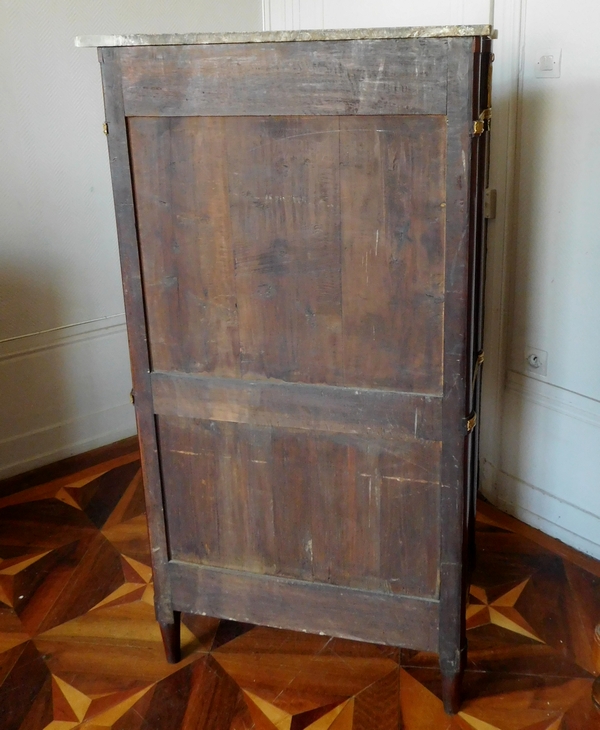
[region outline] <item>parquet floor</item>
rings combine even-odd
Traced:
[[[176,666],[166,664],[152,606],[153,593],[138,454],[131,443],[127,448],[90,457],[95,464],[76,461],[77,472],[62,474],[60,467],[20,480],[0,484],[0,730],[180,730],[466,730],[588,730],[600,727],[600,715],[590,701],[595,662],[592,653],[594,627],[600,620],[600,565],[481,504],[478,523],[478,561],[468,612],[469,656],[462,712],[450,720],[442,710],[437,658],[433,655],[184,615],[184,660]]]

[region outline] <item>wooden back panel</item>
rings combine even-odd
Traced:
[[[441,536],[444,484],[449,516],[461,508],[455,498],[463,477],[459,444],[464,435],[466,364],[470,126],[470,85],[473,39],[419,40],[166,48],[118,49],[131,171],[151,375],[145,397],[154,411],[170,559],[178,562],[393,594],[438,599],[446,563],[453,571],[461,545],[462,517]],[[450,160],[448,124],[454,125]]]

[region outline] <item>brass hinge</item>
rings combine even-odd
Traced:
[[[105,135],[108,135],[109,133],[108,124],[109,123],[105,122],[103,124],[103,131]]]
[[[477,423],[477,415],[478,414],[474,413],[467,419],[466,427],[467,429],[467,433],[470,433],[476,427]]]
[[[496,219],[497,199],[497,193],[496,189],[487,188],[485,191],[484,202],[484,218],[489,219]]]
[[[489,127],[489,122],[492,116],[492,110],[490,106],[482,111],[479,115],[478,119],[474,121],[473,126],[473,135],[478,136],[482,135]]]
[[[471,392],[471,398],[474,394],[478,376],[479,375],[479,371],[485,359],[485,354],[483,350],[478,353],[476,361],[472,379]]]
[[[133,405],[135,402],[135,398],[134,391],[135,390],[131,389],[130,394],[130,401]]]

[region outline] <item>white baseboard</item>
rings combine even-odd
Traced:
[[[2,417],[0,421],[0,478],[5,478],[133,435],[136,431],[134,411],[129,399],[131,384],[124,314],[119,314],[0,341],[0,399],[2,403]]]
[[[511,370],[508,374],[504,398],[502,457],[498,468],[482,462],[481,491],[492,503],[527,523],[587,554],[600,559],[600,496],[598,488],[600,469],[600,404],[597,400]]]
[[[0,443],[0,479],[6,478],[105,445],[136,434],[136,428],[132,405],[127,403],[94,413],[90,413],[67,422],[60,423],[6,440]]]
[[[527,375],[510,369],[507,374],[506,388],[509,393],[513,393],[529,402],[550,410],[569,418],[600,429],[600,401],[595,399],[560,387],[534,375]]]
[[[532,526],[578,550],[600,560],[600,517],[584,510],[577,506],[556,497],[532,485],[519,480],[500,471],[495,489],[489,490],[482,485],[482,492],[496,506],[527,524]],[[570,528],[576,525],[577,533]]]

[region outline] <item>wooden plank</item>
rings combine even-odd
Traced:
[[[437,524],[439,489],[431,483],[439,480],[441,444],[428,441],[378,441],[350,435],[330,435],[295,429],[262,428],[249,425],[160,416],[158,421],[165,500],[169,527],[171,558],[183,561],[392,593],[402,587],[412,596],[437,597],[439,544]]]
[[[227,159],[224,120],[209,118],[132,118],[128,126],[145,294],[151,356],[153,368],[229,376],[239,376],[239,345],[233,257],[228,209]]]
[[[257,572],[272,573],[277,572],[278,558],[275,519],[274,490],[279,482],[274,472],[272,436],[272,428],[256,428],[243,424],[236,425],[239,436],[238,456],[239,462],[239,471],[243,493],[241,498],[244,504],[245,512],[242,524],[237,527],[245,533],[246,554],[255,558],[248,561],[249,569]],[[226,487],[231,491],[231,485]]]
[[[371,389],[361,389],[286,383],[256,382],[224,378],[213,378],[175,373],[155,373],[151,375],[155,413],[159,415],[253,424],[258,426],[285,427],[320,431],[363,435],[367,438],[440,441],[441,397]]]
[[[306,632],[430,651],[437,650],[438,618],[438,601],[369,593],[352,589],[295,580],[248,574],[171,561],[169,567],[174,603],[178,610]]]
[[[260,572],[275,572],[277,564],[274,523],[273,491],[274,483],[269,429],[256,430],[234,424],[197,421],[160,417],[158,421],[161,450],[161,462],[165,491],[165,502],[169,527],[171,555],[176,559]]]
[[[337,118],[319,117],[307,118],[227,118],[230,203],[236,267],[235,276],[239,311],[242,376],[250,378],[275,378],[290,381],[338,384],[342,377],[341,259],[338,169],[339,165],[339,135]]]
[[[345,385],[397,388],[401,390],[437,394],[442,392],[444,288],[445,151],[446,121],[442,116],[347,118],[340,121],[341,163],[340,179],[342,207],[344,347]]]
[[[133,385],[136,402],[136,417],[140,439],[140,449],[148,516],[148,525],[152,547],[152,565],[155,577],[155,607],[159,621],[173,623],[173,618],[169,578],[166,568],[168,554],[154,414],[150,381],[150,365],[136,226],[126,124],[123,105],[122,80],[118,49],[99,49],[103,83],[105,110],[108,127],[108,144],[119,246]]]
[[[274,429],[272,451],[271,455],[273,482],[271,488],[273,504],[277,566],[277,574],[289,577],[312,580],[314,572],[313,532],[311,522],[312,494],[320,486],[315,483],[314,474],[315,465],[311,457],[312,439],[308,433],[296,434]]]
[[[217,517],[219,500],[218,487],[219,447],[220,431],[210,424],[198,421],[191,422],[161,417],[157,421],[164,489],[164,501],[169,531],[170,556],[184,560],[219,561],[220,555],[219,522]]]
[[[439,651],[442,674],[457,685],[466,657],[466,635],[465,618],[466,584],[465,556],[466,542],[466,417],[469,377],[467,370],[468,361],[469,301],[469,249],[471,242],[470,219],[471,133],[472,127],[473,39],[450,39],[449,44],[449,82],[447,196],[448,211],[447,228],[444,363],[445,380],[444,385],[441,511],[440,640]],[[447,708],[451,698],[449,693],[446,698]]]
[[[357,543],[357,534],[361,520],[370,516],[373,510],[367,510],[365,515],[357,514],[355,505],[357,500],[356,487],[356,447],[330,439],[311,439],[308,445],[310,462],[313,466],[313,482],[310,491],[310,511],[308,517],[308,535],[312,567],[311,573],[316,581],[350,586],[359,584],[366,589],[372,579],[372,588],[381,590],[378,561],[361,560],[363,549],[369,557],[374,552],[378,552],[379,536],[373,529],[366,532],[363,543]],[[356,570],[356,566],[351,563],[352,558],[358,558],[359,567],[369,564],[367,570]]]
[[[343,114],[446,114],[447,38],[436,39],[368,40],[337,42],[275,43],[201,46],[129,47],[120,49],[124,70],[125,109],[128,116],[332,115]]]
[[[406,477],[402,470],[399,477],[395,468],[381,475],[381,565],[380,576],[388,580],[392,591],[400,594],[438,598],[440,571],[440,484],[414,480]]]

